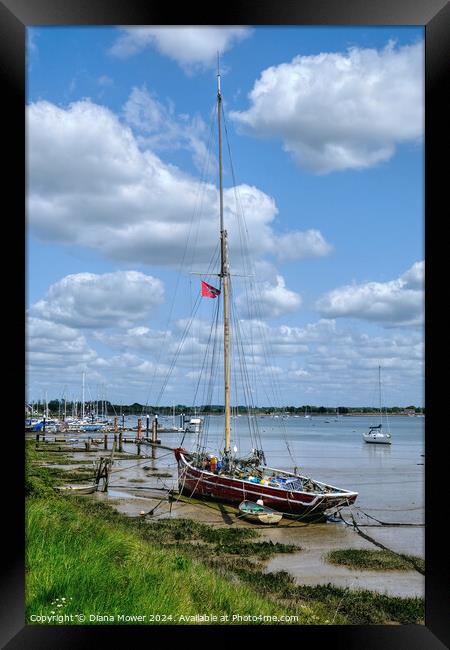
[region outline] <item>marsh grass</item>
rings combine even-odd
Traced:
[[[407,598],[397,597],[381,594],[367,590],[351,590],[334,586],[330,584],[313,586],[297,585],[291,575],[285,571],[280,571],[272,573],[265,573],[260,570],[252,570],[236,568],[236,572],[243,581],[262,593],[275,595],[277,602],[282,602],[291,606],[309,605],[314,609],[314,604],[319,608],[315,610],[320,617],[336,624],[353,624],[358,625],[396,623],[405,624],[409,623],[424,624],[424,600],[420,598]]]
[[[314,586],[297,586],[292,591],[294,596],[311,605],[316,601],[332,610],[337,611],[344,617],[348,623],[358,625],[392,623],[409,624],[424,624],[424,600],[420,598],[406,598],[391,596],[365,590],[351,590],[327,584]]]
[[[325,558],[328,562],[339,565],[343,565],[353,569],[362,569],[378,571],[395,570],[405,571],[412,570],[419,568],[423,572],[425,568],[425,564],[423,559],[419,557],[394,553],[390,551],[384,550],[348,549],[340,549],[328,553]]]

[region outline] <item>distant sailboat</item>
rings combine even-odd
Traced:
[[[375,444],[391,444],[391,435],[388,431],[386,433],[382,431],[382,411],[381,388],[381,369],[380,365],[378,369],[379,383],[379,402],[380,422],[378,425],[369,427],[369,431],[363,434],[363,438],[365,442]]]

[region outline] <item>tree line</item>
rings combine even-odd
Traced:
[[[144,405],[136,402],[128,405],[120,404],[114,404],[108,401],[91,401],[85,403],[85,415],[104,414],[111,416],[152,414],[165,415],[176,415],[197,413],[210,414],[223,414],[223,405],[207,405],[195,407],[181,404],[166,406]],[[282,414],[295,415],[328,415],[332,416],[341,415],[370,414],[377,412],[376,408],[367,406],[355,407],[340,406],[332,407],[309,405],[279,407],[267,406],[251,407],[251,412],[262,415]],[[48,411],[51,416],[61,416],[65,412],[68,417],[76,412],[80,414],[82,404],[56,399],[48,401]],[[425,414],[425,408],[412,405],[405,407],[396,406],[383,408],[383,411],[389,414]],[[248,406],[241,405],[232,408],[234,413],[242,415],[247,414],[249,410]],[[32,404],[33,412],[43,413],[45,409],[45,404],[39,401]]]

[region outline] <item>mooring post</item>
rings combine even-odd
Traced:
[[[150,417],[148,413],[146,416],[146,435],[147,439],[149,437],[150,427]]]
[[[90,439],[89,439],[85,441],[85,447],[86,451],[90,451]]]
[[[156,444],[157,436],[157,422],[156,418],[155,418],[152,423],[152,443],[155,444]]]
[[[104,470],[104,483],[103,492],[105,492],[108,490],[109,482],[110,459],[105,459]]]
[[[95,481],[98,487],[101,476],[101,472],[103,461],[103,457],[100,457],[97,462],[97,469]]]
[[[140,455],[141,453],[141,443],[140,439],[137,443],[137,455]]]
[[[123,450],[123,445],[122,436],[123,434],[121,430],[119,433],[119,452],[122,452]]]
[[[108,448],[108,436],[106,432],[104,435],[104,450],[107,450]]]
[[[137,438],[139,439],[141,438],[142,426],[142,419],[140,418],[138,418],[137,425]]]
[[[126,416],[122,415],[122,430],[126,429],[125,428],[125,417]]]
[[[117,433],[114,433],[114,448],[118,448],[117,447],[118,436]]]
[[[116,416],[114,419],[114,432],[117,433],[118,429],[118,419]]]
[[[39,443],[40,436],[38,432],[36,435],[36,443]]]

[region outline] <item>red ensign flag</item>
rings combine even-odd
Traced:
[[[201,281],[201,295],[207,297],[211,298],[215,298],[220,295],[220,290],[214,287],[203,281]]]

